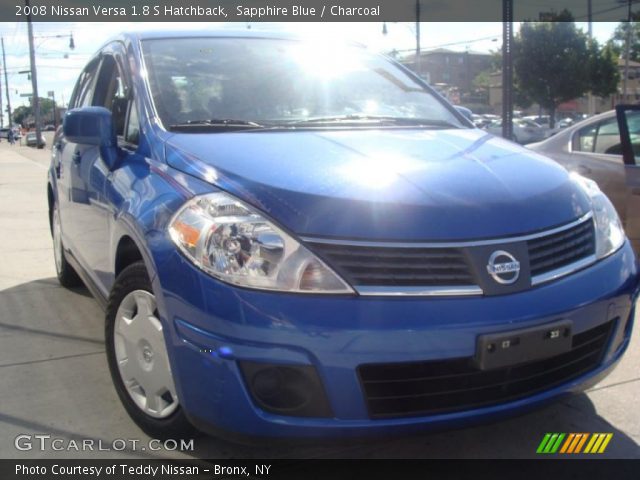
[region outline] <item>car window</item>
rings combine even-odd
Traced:
[[[593,152],[595,141],[596,136],[598,128],[598,122],[584,127],[577,131],[573,138],[572,147],[572,151],[587,152]]]
[[[137,145],[139,140],[140,127],[139,122],[138,112],[136,107],[135,102],[131,102],[131,103],[127,125],[125,139],[128,142]]]
[[[621,155],[621,142],[617,119],[614,117],[584,127],[574,134],[572,142],[572,150],[583,152],[600,154]]]
[[[124,136],[125,125],[128,103],[129,101],[124,83],[123,77],[118,63],[114,57],[110,55],[106,55],[102,63],[96,91],[98,92],[95,97],[94,105],[103,106],[112,112],[115,131],[118,136]]]
[[[628,114],[627,117],[628,128],[631,135],[636,135],[634,136],[640,135],[640,112],[633,112],[632,114]]]
[[[97,76],[96,74],[99,62],[97,61],[92,61],[85,69],[80,76],[74,90],[73,97],[70,102],[73,108],[83,107],[92,105],[95,82]]]
[[[603,121],[598,124],[598,129],[595,141],[595,145],[593,151],[594,153],[607,154],[621,154],[621,144],[620,135],[618,127],[618,123],[616,118],[611,118],[613,119]]]

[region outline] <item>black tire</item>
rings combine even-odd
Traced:
[[[83,283],[79,276],[72,266],[67,261],[64,247],[61,236],[56,237],[54,230],[56,227],[53,222],[59,221],[59,216],[56,221],[56,215],[59,215],[58,205],[54,202],[51,212],[50,222],[52,237],[54,244],[54,258],[56,255],[56,240],[61,244],[59,245],[60,251],[60,261],[54,259],[58,281],[64,288],[74,288],[83,285]]]
[[[111,377],[117,393],[126,411],[133,421],[146,433],[153,438],[160,439],[192,438],[199,434],[187,419],[180,404],[171,415],[165,418],[154,418],[143,411],[138,407],[129,394],[122,379],[116,358],[114,334],[116,321],[116,316],[121,303],[128,294],[137,290],[143,290],[153,293],[146,267],[141,260],[125,268],[118,276],[109,296],[106,313],[105,332],[106,351]]]

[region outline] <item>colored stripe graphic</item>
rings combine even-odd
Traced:
[[[543,453],[545,447],[552,434],[550,433],[546,433],[538,447],[536,451],[536,453]]]
[[[570,454],[574,453],[578,444],[582,441],[583,441],[583,435],[585,434],[580,433],[576,433],[572,442],[569,446],[566,453]]]
[[[589,435],[588,433],[581,433],[583,434],[579,434],[582,436],[580,440],[576,446],[575,450],[576,451],[572,452],[577,454],[580,453]]]
[[[590,454],[599,453],[603,453],[611,439],[613,434],[611,433],[595,433],[587,446],[584,453],[592,453]]]
[[[558,436],[558,434],[557,433],[553,433],[550,438],[546,445],[544,450],[543,453],[548,454],[548,453],[552,453],[551,450]]]
[[[556,453],[558,450],[561,444],[561,443],[565,436],[565,433],[560,433],[557,438],[557,439],[555,443],[551,449],[549,453]]]
[[[574,439],[576,435],[575,433],[570,433],[562,447],[559,453],[563,454],[567,452],[567,450]]]
[[[605,440],[602,443],[598,452],[599,453],[604,453],[605,450],[612,438],[613,434],[614,433],[607,433],[606,436]]]
[[[553,454],[557,453],[564,454],[571,454],[588,453],[586,454],[604,453],[613,435],[612,433],[571,433],[567,434],[563,433],[546,433],[543,438],[536,451],[539,454]]]
[[[591,453],[591,449],[593,448],[596,443],[599,437],[599,434],[593,434],[586,447],[584,453]]]
[[[538,453],[549,454],[553,454],[557,452],[566,434],[564,433],[547,433],[543,438],[536,451]]]

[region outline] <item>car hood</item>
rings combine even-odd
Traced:
[[[501,237],[537,231],[571,221],[589,211],[589,201],[562,167],[540,155],[476,129],[422,130],[414,129],[379,129],[375,130],[343,130],[263,131],[172,135],[166,142],[166,160],[172,167],[206,181],[259,208],[291,231],[304,235],[386,240],[465,240]]]

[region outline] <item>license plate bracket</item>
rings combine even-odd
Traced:
[[[506,367],[536,360],[540,360],[561,354],[570,350],[572,345],[572,320],[561,320],[555,322],[535,327],[492,334],[486,334],[478,336],[474,363],[480,370],[487,370]]]

